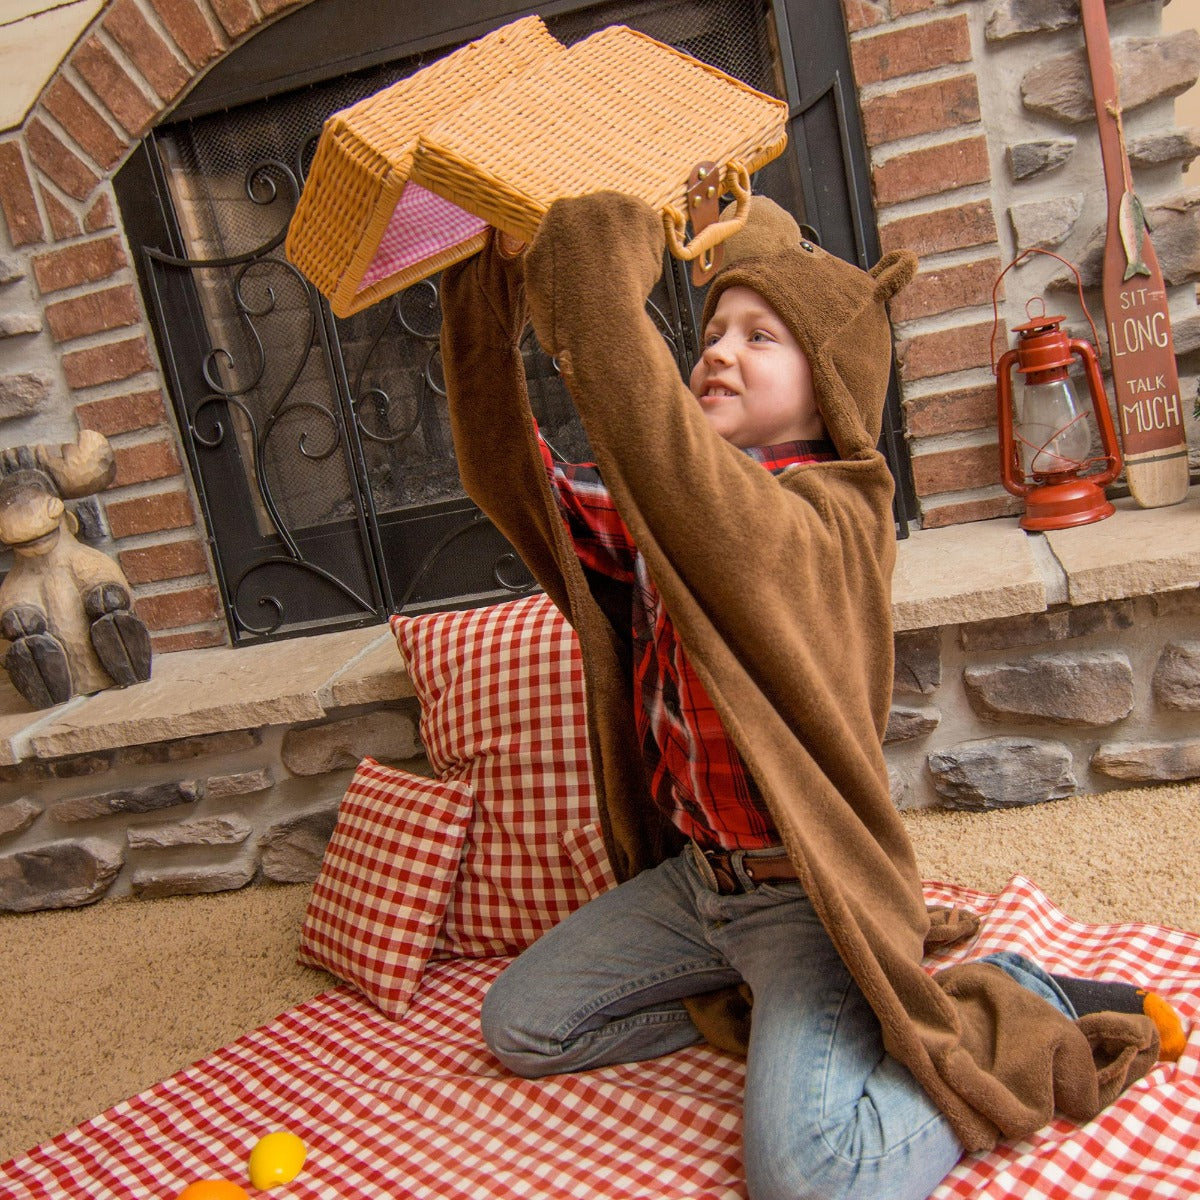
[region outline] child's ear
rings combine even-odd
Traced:
[[[899,249],[887,253],[870,269],[869,274],[875,281],[875,299],[884,302],[891,298],[911,281],[917,270],[918,261],[916,256],[911,250]]]

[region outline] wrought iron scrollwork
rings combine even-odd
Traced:
[[[438,276],[415,283],[389,300],[353,378],[349,394],[356,429],[366,442],[380,447],[399,446],[421,433],[426,454],[434,460],[453,461],[441,424],[447,394],[442,369],[440,338],[442,317]],[[454,554],[464,539],[489,527],[489,520],[475,509],[444,531],[418,564],[392,610],[399,613],[421,604],[418,598],[441,564]],[[402,338],[409,352],[407,379],[416,384],[410,410],[396,419],[396,411],[403,406],[384,388],[366,383],[379,351],[394,338]],[[516,597],[537,590],[537,585],[515,553],[508,549],[497,555],[486,573],[499,591]],[[526,354],[539,353],[531,336]]]
[[[486,526],[490,522],[481,511],[475,510],[458,525],[443,535],[427,554],[416,571],[405,592],[393,610],[399,614],[405,611],[441,556],[456,542],[469,534]],[[491,577],[499,588],[515,597],[536,592],[540,587],[532,578],[519,557],[509,549],[496,556],[491,567]],[[505,571],[515,565],[524,573],[525,578],[517,580],[505,579]]]
[[[300,187],[296,176],[286,164],[276,159],[267,158],[257,161],[245,174],[244,189],[248,199],[257,205],[269,206],[279,200],[279,191],[271,173],[276,172],[286,180],[289,186],[291,203],[287,214],[289,218],[299,198]],[[190,269],[232,267],[254,260],[264,258],[284,243],[289,222],[285,221],[280,228],[265,242],[253,249],[233,256],[206,258],[179,257],[153,247],[146,247],[144,253],[153,260],[168,265]]]
[[[520,568],[528,576],[528,571],[521,559],[513,552],[509,551],[500,555],[494,562],[492,574],[496,583],[507,591],[516,595],[528,594],[537,590],[536,582],[528,579],[520,582],[510,582],[504,578],[504,569],[518,564]]]
[[[332,587],[357,607],[371,611],[371,607],[350,587],[330,572],[316,564],[294,556],[275,555],[252,564],[237,578],[231,590],[231,607],[243,632],[256,636],[271,636],[284,624],[286,613],[284,601],[274,592],[267,592],[257,598],[256,603],[261,607],[270,609],[275,616],[266,624],[257,626],[247,619],[242,609],[245,599],[242,594],[243,589],[254,576],[272,567],[300,571],[310,580],[318,580]]]
[[[270,567],[295,570],[334,588],[363,613],[373,612],[376,605],[306,555],[283,512],[273,481],[272,444],[292,428],[299,459],[316,463],[330,458],[343,447],[344,435],[339,415],[331,405],[295,393],[312,351],[321,317],[318,297],[296,268],[275,252],[282,245],[300,190],[296,173],[283,162],[268,157],[253,163],[244,176],[245,197],[257,206],[287,208],[282,223],[264,242],[241,254],[188,258],[147,247],[146,256],[161,267],[191,272],[232,272],[218,293],[209,288],[208,334],[222,327],[221,314],[233,315],[243,348],[232,346],[232,330],[221,344],[208,346],[198,365],[207,391],[189,407],[185,432],[199,449],[218,452],[232,435],[227,423],[233,414],[241,424],[241,437],[253,463],[252,480],[258,503],[284,553],[271,553],[243,570],[229,589],[229,610],[240,631],[252,635],[268,636],[287,621],[287,601],[271,592],[256,600],[275,614],[265,625],[247,618],[242,594],[248,580]],[[260,326],[280,311],[281,289],[287,286],[289,299],[300,297],[301,330],[285,339],[274,338],[273,347],[285,344],[292,360],[284,365],[269,359]]]
[[[386,317],[379,326],[359,367],[352,385],[350,402],[358,431],[368,440],[379,445],[394,446],[406,442],[423,424],[429,427],[433,416],[433,396],[445,400],[445,388],[441,378],[439,337],[441,321],[440,301],[436,281],[428,279],[419,282],[397,295],[386,307]],[[422,345],[424,357],[417,370],[419,385],[418,399],[411,414],[398,430],[382,432],[365,419],[366,412],[373,412],[375,420],[386,423],[391,419],[392,398],[384,388],[364,385],[364,378],[379,347],[395,325],[401,332]],[[425,320],[419,323],[413,320],[414,313],[421,313]]]

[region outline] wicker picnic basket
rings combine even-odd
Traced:
[[[289,259],[328,299],[335,315],[345,317],[477,251],[486,237],[486,221],[408,180],[420,128],[490,92],[518,73],[566,51],[537,17],[526,17],[469,44],[327,120],[287,235],[284,251]]]
[[[705,253],[744,223],[749,201],[749,174],[778,155],[786,145],[787,103],[760,92],[721,71],[627,27],[613,25],[513,77],[501,87],[422,129],[410,174],[414,181],[511,235],[530,240],[551,203],[561,197],[613,189],[636,195],[663,213],[669,248],[679,258],[690,261]],[[738,200],[735,213],[687,241],[689,173],[698,162],[714,162],[720,172],[719,192],[732,192]]]

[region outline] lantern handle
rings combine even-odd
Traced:
[[[1100,345],[1098,333],[1085,301],[1080,273],[1073,263],[1061,256],[1050,251],[1037,247],[1030,247],[1020,253],[1002,270],[993,287],[992,298],[994,319],[989,344],[990,362],[993,375],[997,376],[997,362],[995,354],[995,340],[997,328],[999,324],[998,299],[999,286],[1007,272],[1032,253],[1044,254],[1055,259],[1069,268],[1076,278],[1078,295],[1082,310],[1089,323],[1096,347]]]
[[[1019,454],[1016,446],[1013,425],[1013,406],[1011,386],[1011,366],[1017,359],[1017,350],[1009,347],[1001,357],[998,378],[998,426],[1001,479],[1002,486],[1011,494],[1023,499],[1028,495],[1031,489],[1024,481],[1024,474],[1019,465]]]

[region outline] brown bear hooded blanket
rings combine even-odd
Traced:
[[[678,849],[678,838],[650,800],[634,728],[631,679],[620,636],[593,600],[546,480],[529,407],[519,345],[529,311],[543,348],[555,357],[576,404],[606,484],[648,565],[688,654],[769,806],[802,884],[842,957],[882,1023],[887,1050],[910,1069],[971,1150],[1034,1132],[1058,1111],[1088,1119],[1155,1062],[1158,1036],[1147,1017],[1098,1014],[1074,1023],[990,965],[962,965],[932,976],[922,967],[923,943],[953,937],[954,917],[932,929],[907,832],[892,803],[881,745],[892,684],[891,574],[895,556],[891,476],[876,446],[891,363],[886,301],[912,277],[916,260],[896,251],[867,273],[803,241],[793,220],[771,202],[756,198],[747,227],[727,248],[732,262],[711,285],[706,316],[722,289],[740,284],[759,290],[791,328],[811,362],[818,403],[841,460],[800,465],[776,477],[712,431],[644,306],[661,270],[664,236],[661,218],[640,201],[610,193],[557,202],[523,261],[506,261],[493,246],[444,275],[442,351],[460,470],[468,492],[512,542],[578,632],[586,670],[592,752],[609,854],[618,877],[627,878]],[[692,1015],[711,1042],[728,1047],[744,1045],[745,1008],[734,993],[718,993],[691,1004]]]

